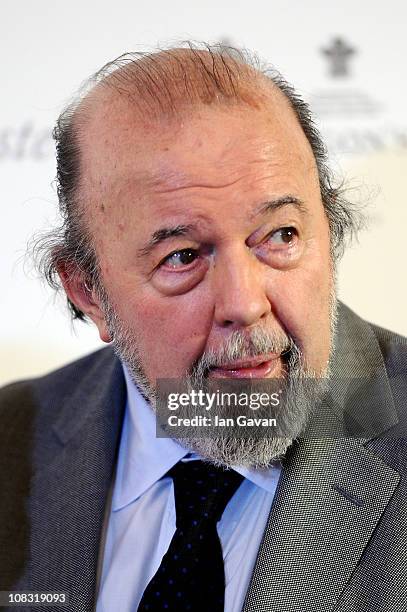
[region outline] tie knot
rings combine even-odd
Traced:
[[[177,522],[177,527],[187,524],[196,527],[203,521],[219,521],[227,504],[239,486],[243,479],[237,472],[208,464],[198,460],[179,462],[166,474],[172,477],[174,484],[174,488]]]

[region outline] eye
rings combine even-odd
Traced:
[[[282,245],[287,243],[288,245],[293,243],[298,234],[297,230],[293,227],[284,227],[280,228],[269,235],[268,241],[273,243]]]
[[[160,264],[175,269],[173,268],[179,269],[187,266],[195,261],[198,256],[198,252],[193,249],[181,249],[183,250],[176,251],[167,256]]]

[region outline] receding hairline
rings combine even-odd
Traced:
[[[266,110],[274,96],[295,114],[289,99],[274,80],[261,71],[260,65],[256,66],[254,56],[245,56],[242,52],[237,58],[222,47],[202,49],[177,47],[150,53],[129,53],[107,64],[88,81],[86,94],[78,96],[73,115],[73,122],[79,130],[84,128],[102,106],[105,115],[110,108],[113,112],[118,104],[125,105],[139,120],[142,125],[158,126],[163,122],[167,123],[176,117],[184,116],[199,107],[244,105],[257,110]]]
[[[241,57],[237,59],[229,55],[220,59],[221,55],[204,50],[176,48],[134,57],[133,53],[125,56],[126,61],[112,62],[95,74],[87,94],[81,100],[72,118],[72,125],[78,150],[79,173],[76,195],[78,207],[87,215],[88,205],[92,198],[88,181],[88,171],[95,142],[103,142],[105,133],[107,142],[113,143],[115,129],[122,130],[134,129],[138,131],[142,142],[146,134],[152,133],[153,139],[165,133],[170,134],[178,121],[189,121],[202,109],[207,112],[231,109],[244,111],[271,112],[282,105],[307,139],[289,99],[274,82],[251,64],[243,61]],[[150,73],[154,74],[152,84],[146,87]],[[211,78],[214,72],[217,79]]]

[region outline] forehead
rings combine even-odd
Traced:
[[[158,196],[182,191],[194,186],[211,189],[225,187],[249,175],[260,177],[266,175],[277,186],[290,176],[291,181],[300,183],[309,178],[315,183],[316,175],[315,161],[311,149],[294,113],[283,95],[275,88],[269,92],[267,103],[260,110],[234,103],[194,107],[174,117],[151,120],[141,117],[132,107],[131,100],[109,96],[96,103],[83,131],[82,142],[82,184],[87,193],[86,199],[93,207],[101,202],[113,212],[120,207],[121,199],[135,194],[143,199],[150,193]]]

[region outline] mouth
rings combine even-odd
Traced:
[[[243,360],[239,360],[223,364],[220,366],[211,368],[209,374],[209,378],[263,378],[268,376],[271,374],[278,375],[279,370],[279,366],[281,362],[281,354],[272,353],[274,354],[261,355],[251,358]]]

